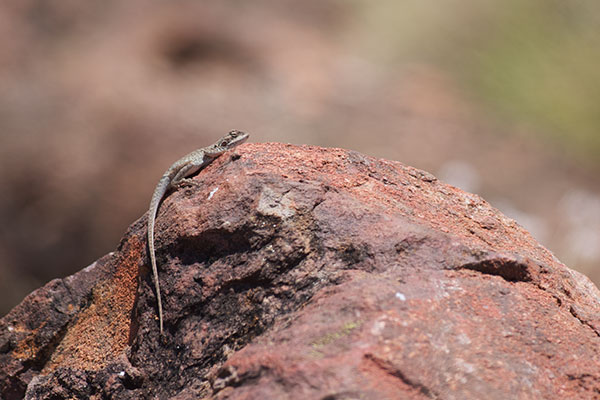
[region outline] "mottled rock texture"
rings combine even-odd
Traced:
[[[245,144],[218,159],[194,178],[198,185],[182,186],[168,195],[158,215],[156,242],[165,313],[165,338],[160,338],[145,239],[145,216],[132,225],[116,250],[71,277],[55,280],[31,294],[0,321],[0,397],[4,399],[164,398],[185,399],[483,399],[588,399],[600,397],[600,294],[587,278],[565,267],[515,222],[505,217],[479,197],[441,183],[428,173],[392,161],[378,160],[347,150],[277,144]]]

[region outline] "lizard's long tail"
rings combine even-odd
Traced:
[[[160,334],[163,335],[163,316],[161,295],[160,291],[156,261],[154,243],[154,227],[159,205],[163,196],[166,193],[170,180],[169,176],[164,175],[161,179],[154,192],[151,201],[149,209],[147,231],[147,239],[150,258],[158,306],[158,310],[160,329]]]

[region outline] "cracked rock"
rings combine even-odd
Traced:
[[[29,296],[0,321],[0,399],[142,398],[209,399],[442,399],[597,398],[600,388],[600,292],[587,278],[563,265],[525,230],[477,196],[444,184],[429,174],[396,162],[375,159],[347,150],[270,143],[242,145],[218,159],[193,178],[198,184],[171,191],[161,206],[156,223],[156,249],[165,316],[165,337],[159,335],[156,305],[146,248],[145,216],[132,224],[116,250],[71,277],[52,281]]]

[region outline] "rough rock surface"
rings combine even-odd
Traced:
[[[194,178],[199,185],[183,186],[165,198],[157,220],[157,252],[165,312],[165,338],[159,337],[155,300],[146,252],[145,216],[131,226],[117,249],[73,276],[53,281],[30,295],[0,321],[0,397],[4,399],[139,398],[212,399],[463,399],[600,398],[600,293],[586,277],[565,267],[518,225],[478,197],[441,183],[428,173],[392,161],[378,160],[347,150],[277,144],[246,144],[224,155]]]

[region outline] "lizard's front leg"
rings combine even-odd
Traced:
[[[192,185],[196,186],[199,184],[188,177],[200,171],[213,160],[212,159],[203,155],[201,158],[195,159],[190,159],[185,166],[181,167],[177,172],[173,178],[171,182],[171,186],[179,188],[179,187],[187,185]]]

